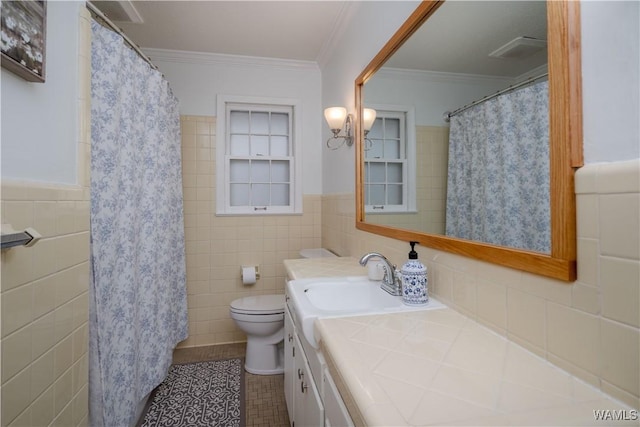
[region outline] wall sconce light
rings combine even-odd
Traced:
[[[348,146],[353,145],[353,114],[347,114],[346,108],[340,107],[331,107],[324,110],[324,115],[328,125],[334,135],[326,141],[327,147],[333,150],[340,148],[344,143]],[[373,125],[376,117],[376,111],[372,109],[364,109],[363,114],[363,119],[364,135],[366,136]],[[336,141],[342,138],[342,142],[336,145],[331,142]],[[344,125],[345,129],[345,135],[339,135]]]
[[[334,150],[339,148],[344,144],[350,147],[353,143],[352,127],[353,125],[353,117],[351,114],[347,114],[346,108],[340,107],[332,107],[324,109],[324,115],[328,125],[334,135],[326,141],[327,148]],[[337,145],[331,144],[332,140],[336,141],[341,138],[343,141]],[[340,135],[341,130],[345,125],[345,135]]]
[[[373,144],[371,140],[367,138],[367,136],[375,121],[376,117],[376,110],[372,109],[365,108],[363,111],[363,116],[364,138],[364,150],[366,151],[371,149]]]
[[[367,108],[364,108],[363,113],[363,123],[364,133],[365,137],[366,137],[373,125],[375,121],[376,117],[376,110]]]

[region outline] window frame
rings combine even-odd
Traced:
[[[301,109],[301,103],[298,99],[253,97],[232,95],[217,95],[216,140],[216,176],[215,195],[216,205],[215,212],[217,216],[240,216],[287,215],[302,214],[302,186]],[[239,111],[245,110],[274,113],[281,113],[285,110],[290,109],[290,116],[289,143],[290,151],[288,156],[259,156],[231,155],[230,144],[230,118],[229,109],[236,105]],[[283,206],[271,206],[261,207],[249,205],[245,206],[231,206],[231,160],[258,160],[280,161],[284,160],[289,162],[289,205]]]
[[[407,213],[417,213],[416,204],[416,133],[415,110],[414,106],[377,104],[366,107],[376,109],[377,115],[376,120],[385,117],[395,118],[400,115],[404,115],[404,130],[400,128],[400,135],[404,135],[405,140],[400,142],[401,146],[399,151],[404,152],[404,159],[400,158],[396,161],[399,163],[403,162],[406,166],[403,171],[403,205],[389,205],[385,204],[383,209],[373,207],[380,204],[372,205],[364,204],[365,213],[377,215]],[[363,168],[366,174],[367,167],[367,163],[371,163],[363,153]],[[363,176],[363,187],[365,187],[368,178]],[[378,162],[374,160],[373,163],[381,163],[385,161],[382,159]]]

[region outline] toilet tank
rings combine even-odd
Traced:
[[[324,248],[314,248],[310,249],[304,249],[300,250],[299,255],[300,253],[301,258],[323,258],[338,257],[334,253]]]

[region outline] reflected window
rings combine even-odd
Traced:
[[[376,108],[376,119],[365,140],[364,183],[365,207],[367,213],[388,213],[415,212],[415,127],[411,108]]]

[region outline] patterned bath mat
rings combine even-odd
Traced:
[[[154,390],[149,402],[147,411],[137,426],[146,427],[209,427],[213,426],[228,427],[245,427],[244,376],[243,359],[237,359],[219,360],[194,363],[171,365],[167,379]]]

